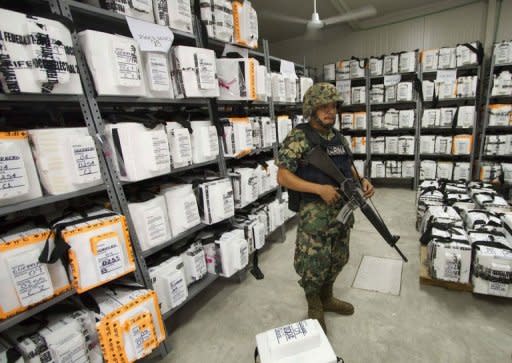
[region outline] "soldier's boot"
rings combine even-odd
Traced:
[[[323,284],[320,295],[324,311],[337,313],[341,315],[351,315],[354,313],[354,309],[353,305],[347,302],[338,299],[333,297],[333,283],[329,283],[324,285]]]
[[[324,311],[321,299],[319,294],[306,294],[306,298],[308,303],[308,318],[313,319],[317,319],[322,327],[322,328],[327,335],[326,326],[324,316]]]

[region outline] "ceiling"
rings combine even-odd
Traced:
[[[365,5],[373,5],[377,10],[377,15],[372,18],[362,19],[348,23],[353,30],[362,29],[368,26],[375,26],[381,21],[389,20],[398,21],[416,15],[423,15],[431,10],[438,10],[450,8],[459,3],[468,2],[468,0],[438,0],[434,1],[416,0],[317,0],[318,11],[321,18],[325,18],[342,14],[349,10],[356,9]],[[267,11],[277,14],[283,14],[306,19],[310,19],[313,11],[313,0],[253,0],[252,4],[258,12]],[[271,42],[276,42],[301,36],[305,30],[305,26],[303,25],[270,19],[260,15],[258,20],[259,26],[260,37],[267,39]]]

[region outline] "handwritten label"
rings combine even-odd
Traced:
[[[127,87],[138,87],[141,83],[141,73],[139,67],[137,50],[135,45],[131,42],[121,38],[118,38],[112,41],[113,50],[119,85]]]
[[[217,86],[217,82],[214,65],[215,65],[215,60],[208,56],[200,54],[196,54],[195,59],[199,84],[199,88],[208,90],[209,89],[215,89]]]
[[[187,296],[187,288],[185,280],[182,271],[174,271],[169,278],[168,283],[169,281],[169,291],[170,295],[169,295],[171,303],[171,307],[173,308],[179,305],[185,301]]]
[[[23,159],[23,155],[19,146],[10,142],[3,142],[0,146],[0,198],[3,199],[20,196],[28,193],[29,187],[29,183]]]
[[[92,137],[88,136],[79,137],[69,141],[69,148],[72,157],[74,168],[74,183],[79,184],[91,183],[101,178],[99,166],[99,161],[95,145]]]
[[[158,53],[148,53],[147,58],[147,69],[149,74],[150,84],[150,89],[153,91],[168,91],[170,87],[170,80],[169,69],[166,55]]]
[[[297,341],[302,340],[311,334],[311,332],[306,325],[306,322],[300,322],[294,324],[288,325],[280,328],[274,329],[275,339],[278,344],[284,344],[288,343],[292,341]]]
[[[452,83],[456,81],[457,75],[457,71],[455,70],[438,70],[437,73],[436,77],[436,81],[441,82]]]
[[[174,35],[169,27],[152,23],[129,17],[126,17],[127,22],[133,37],[138,44],[141,51],[150,52],[158,52],[167,53],[172,45],[174,39]]]
[[[7,258],[7,263],[10,275],[18,296],[19,301],[22,306],[28,306],[36,303],[44,299],[52,296],[54,291],[50,276],[46,265],[39,262],[38,259],[40,251],[36,249],[33,249]]]
[[[149,326],[144,328],[138,325],[133,325],[129,331],[129,335],[133,348],[134,346],[136,360],[143,357],[147,354],[146,350],[146,342],[152,340],[153,334]]]
[[[389,86],[393,86],[397,84],[401,81],[401,76],[400,74],[396,74],[394,75],[388,75],[384,76],[384,86],[389,87]]]
[[[150,146],[151,144],[150,152],[153,156],[150,158],[149,167],[154,171],[159,171],[166,170],[170,165],[170,154],[167,136],[163,130],[154,130],[147,133],[150,140]]]
[[[110,235],[104,237],[99,240],[94,241],[96,250],[96,261],[97,269],[100,281],[110,280],[120,275],[124,269],[124,259],[120,241],[117,235]]]

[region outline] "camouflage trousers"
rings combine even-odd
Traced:
[[[294,266],[297,273],[301,278],[299,282],[307,294],[318,293],[324,284],[333,283],[349,259],[349,249],[350,229],[353,224],[353,218],[347,227],[335,219],[340,208],[327,207],[322,201],[305,204],[298,212],[299,220],[294,261]]]

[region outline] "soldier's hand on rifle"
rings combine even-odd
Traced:
[[[374,187],[373,186],[368,179],[364,178],[361,180],[362,190],[365,198],[371,198],[375,193]]]
[[[318,195],[328,204],[333,204],[337,202],[341,197],[337,190],[337,188],[331,185],[325,184],[327,185],[321,185],[319,188]]]

